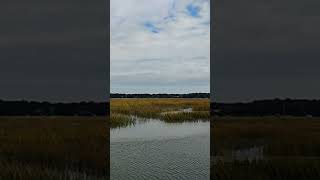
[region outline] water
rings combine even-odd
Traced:
[[[183,123],[167,123],[157,120],[152,120],[148,121],[138,121],[136,125],[131,127],[121,128],[111,130],[111,146],[110,150],[111,176],[111,180],[171,180],[209,180],[210,162],[210,127],[209,122]]]
[[[176,113],[187,112],[188,113],[193,112],[193,109],[191,108],[184,108],[186,109],[182,109],[175,111],[162,112],[161,114],[169,114]]]

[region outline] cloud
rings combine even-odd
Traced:
[[[175,89],[181,93],[189,91],[209,92],[210,30],[210,9],[209,1],[205,0],[143,0],[135,1],[119,0],[121,1],[111,0],[111,40],[110,44],[111,52],[111,92],[119,91],[125,92],[129,90],[143,92],[154,92],[155,87],[162,87],[161,90]],[[197,8],[190,11],[198,17],[190,15],[188,8],[190,5]]]

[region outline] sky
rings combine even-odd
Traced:
[[[110,73],[112,93],[175,93],[210,92],[210,0],[111,0],[110,15],[111,24],[110,25],[110,61],[111,68]]]
[[[278,0],[274,1],[258,0],[230,0],[226,1],[222,0],[215,0],[213,9],[214,17],[212,36],[212,48],[211,77],[212,97],[213,101],[224,102],[230,102],[249,101],[259,99],[288,98],[309,99],[320,99],[320,85],[319,81],[320,73],[319,66],[320,68],[320,1],[316,0],[298,1],[300,0]]]
[[[36,0],[9,0],[11,1],[0,1],[0,21],[1,23],[0,34],[0,99],[9,100],[29,100],[59,102],[98,101],[106,101],[108,93],[108,70],[109,66],[108,47],[109,40],[107,40],[106,36],[108,32],[107,25],[107,14],[105,4],[105,0],[65,0],[61,1],[51,0],[44,0],[40,1]]]
[[[210,36],[209,0],[111,0],[110,17],[110,42],[106,37],[108,33],[106,0],[66,0],[62,1],[50,0],[28,0],[0,1],[0,99],[14,100],[65,101],[79,101],[84,100],[105,101],[108,93],[109,45],[111,53],[111,92],[142,93],[171,93],[208,92],[211,86],[214,101],[232,102],[276,98],[295,98],[320,99],[320,69],[320,1],[316,0],[299,1],[295,0],[279,0],[275,1],[255,0],[216,0],[211,4],[214,17],[211,24],[214,27]],[[210,41],[211,43],[211,63],[210,61]]]

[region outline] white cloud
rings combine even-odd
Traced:
[[[168,91],[182,93],[194,91],[201,92],[209,92],[210,32],[209,26],[210,19],[209,0],[111,0],[111,92],[133,92],[137,93],[150,92],[160,92],[159,87],[161,87],[161,91]],[[198,17],[191,16],[186,7],[190,4],[199,8]]]

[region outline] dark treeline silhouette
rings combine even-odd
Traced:
[[[109,96],[112,98],[210,98],[210,93],[198,93],[180,94],[124,94],[114,93]]]
[[[0,116],[104,116],[109,114],[109,103],[105,102],[105,103],[90,102],[70,103],[53,103],[45,102],[23,101],[4,101],[0,100]]]
[[[320,100],[305,100],[283,99],[275,99],[273,100],[261,100],[245,103],[211,103],[211,112],[213,115],[222,116],[230,115],[231,116],[320,116]]]
[[[284,115],[297,116],[320,116],[320,100],[308,100],[282,99],[276,99],[272,100],[261,100],[244,103],[211,103],[211,112],[213,115],[224,116],[230,115],[231,116],[280,116]],[[102,103],[94,102],[64,103],[37,102],[33,101],[6,101],[0,100],[0,116],[102,116],[109,115],[110,109],[110,104],[106,102]],[[193,93],[191,94],[113,94],[112,98],[208,98],[207,93]]]

